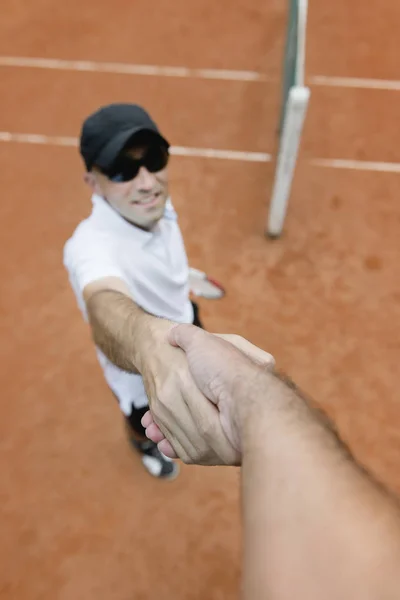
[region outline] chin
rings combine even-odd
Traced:
[[[124,215],[127,220],[134,224],[138,226],[146,229],[150,229],[163,217],[165,209],[165,204],[156,207],[153,211],[149,211],[147,214],[143,214],[141,211],[134,210],[130,211],[125,211]]]
[[[142,228],[150,230],[151,229],[160,221],[163,216],[163,212],[160,213],[156,214],[146,219],[140,218],[138,218],[136,214],[136,216],[132,215],[132,217],[128,219],[134,224]]]

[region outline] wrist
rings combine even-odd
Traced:
[[[235,409],[237,429],[242,437],[248,427],[251,427],[253,421],[259,418],[261,413],[267,410],[266,403],[269,388],[271,384],[271,380],[274,376],[269,372],[263,369],[258,366],[252,365],[251,370],[237,381],[234,387],[232,395],[232,399]]]
[[[146,360],[146,356],[150,350],[152,332],[151,327],[151,322],[154,317],[151,316],[146,313],[142,313],[136,316],[132,326],[133,328],[133,336],[134,342],[132,350],[132,361],[139,372],[142,372],[143,364]]]
[[[237,400],[238,428],[243,449],[257,449],[261,444],[264,448],[267,438],[275,449],[284,440],[289,441],[299,437],[307,439],[323,432],[326,440],[326,431],[330,432],[329,440],[334,439],[336,444],[336,436],[327,418],[316,411],[290,381],[271,371],[262,370],[258,377],[254,378],[252,383]]]
[[[252,378],[245,382],[242,389],[238,389],[235,398],[236,404],[237,426],[241,441],[242,447],[258,446],[259,442],[264,444],[267,436],[273,438],[293,434],[293,424],[296,431],[299,419],[305,424],[309,419],[309,410],[302,398],[297,394],[274,372],[257,367],[258,372],[253,374]]]
[[[142,372],[144,365],[149,361],[152,356],[156,356],[159,350],[167,341],[167,335],[169,331],[174,324],[164,319],[143,313],[135,323],[135,339],[133,359],[138,370]]]

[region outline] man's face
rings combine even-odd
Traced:
[[[162,217],[168,196],[168,176],[167,172],[168,150],[157,140],[152,140],[148,142],[132,145],[122,152],[113,165],[106,173],[95,167],[86,177],[86,181],[96,193],[101,196],[123,217],[134,224],[146,230],[151,230]]]

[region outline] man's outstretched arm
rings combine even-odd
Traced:
[[[177,405],[185,421],[185,426],[176,436],[175,445],[183,459],[193,463],[192,457],[201,455],[204,464],[217,464],[221,461],[237,461],[237,452],[225,435],[214,409],[207,403],[195,384],[189,371],[186,358],[181,349],[171,347],[167,338],[169,331],[174,327],[175,323],[148,314],[138,307],[130,297],[124,282],[116,278],[107,278],[91,284],[84,289],[84,297],[95,343],[114,364],[124,370],[142,375],[150,407],[159,407],[163,415],[163,422],[160,426],[164,433],[168,435],[168,419],[173,419],[172,409]],[[191,404],[197,407],[197,415],[212,434],[207,442],[193,422]],[[168,406],[172,397],[174,407]]]
[[[241,391],[236,400],[239,408],[242,448],[242,481],[244,532],[244,599],[267,598],[271,600],[367,600],[393,600],[400,597],[400,514],[398,504],[354,459],[339,439],[327,420],[296,392],[273,374],[266,373],[255,385]]]
[[[253,346],[238,344],[241,351],[225,341],[190,326],[178,326],[170,332],[170,342],[184,350],[192,376],[203,394],[218,412],[222,427],[230,440],[241,452],[244,537],[244,600],[396,600],[400,598],[400,513],[397,501],[361,467],[338,437],[328,420],[291,384],[286,382],[267,367],[261,368],[251,357],[257,355]],[[149,413],[143,419],[149,435],[166,451],[175,449],[175,433],[186,429],[177,404],[169,420],[168,436],[165,440]],[[203,420],[196,416],[196,407],[201,408],[201,403],[195,403],[192,410],[192,419],[204,429]],[[163,422],[163,413],[154,406],[153,417]],[[193,457],[192,462],[201,462],[201,457]]]
[[[142,310],[131,298],[129,290],[124,282],[116,278],[111,277],[96,281],[85,287],[83,293],[94,342],[115,365],[126,371],[136,373],[140,370],[144,355],[151,344],[156,345],[157,334],[165,339],[165,333],[168,329],[167,322],[151,315]]]

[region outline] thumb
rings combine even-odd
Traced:
[[[168,338],[169,343],[174,346],[180,348],[186,352],[190,350],[191,345],[197,340],[203,336],[207,336],[206,332],[195,326],[186,324],[179,324],[174,327],[169,331]]]
[[[214,334],[215,336],[228,342],[234,346],[250,359],[258,365],[262,367],[266,367],[270,369],[273,369],[275,365],[275,359],[271,354],[254,345],[246,339],[236,334]]]

